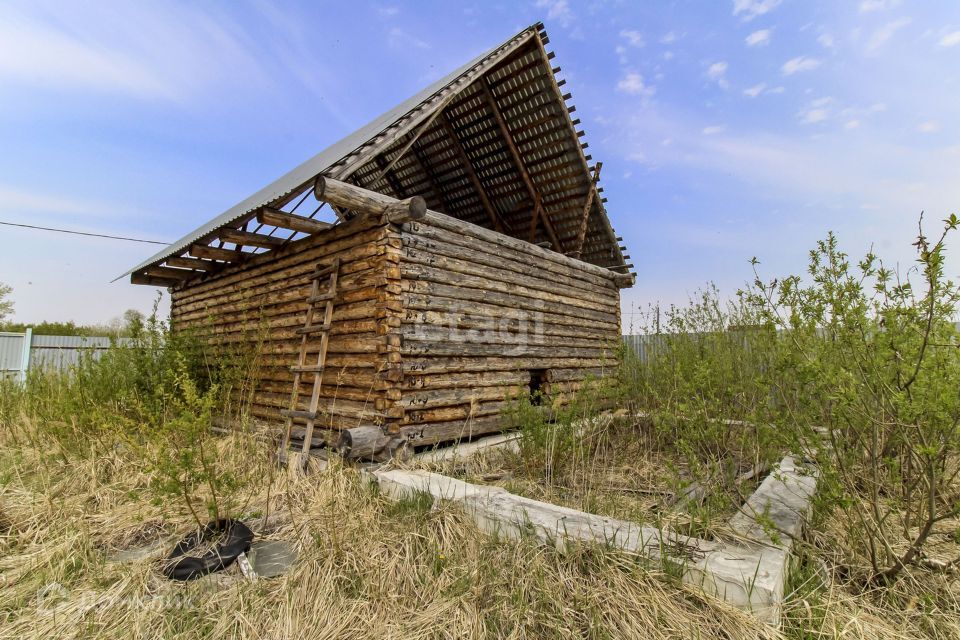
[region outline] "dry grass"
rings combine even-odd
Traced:
[[[109,552],[168,530],[182,535],[191,529],[189,514],[178,505],[152,502],[139,463],[123,449],[92,460],[66,462],[55,453],[14,446],[0,434],[1,510],[5,524],[0,550],[0,636],[24,638],[131,637],[216,638],[740,638],[777,637],[776,633],[739,611],[676,583],[673,579],[624,557],[586,546],[561,554],[528,541],[498,541],[483,535],[452,506],[436,508],[417,496],[401,503],[383,498],[353,470],[334,467],[300,479],[280,476],[258,488],[248,503],[251,514],[266,511],[268,491],[273,525],[267,537],[297,541],[302,555],[293,572],[281,578],[247,582],[232,571],[184,585],[163,579],[155,561],[108,563]],[[229,438],[222,442],[222,464],[251,463],[234,459]],[[267,477],[266,451],[260,463]]]
[[[582,547],[560,553],[529,541],[496,540],[482,534],[452,505],[433,506],[421,496],[398,502],[379,495],[356,471],[336,466],[301,477],[272,474],[267,450],[257,461],[265,481],[249,495],[245,514],[256,522],[269,511],[269,526],[262,536],[297,541],[301,556],[290,575],[250,583],[235,569],[187,584],[166,581],[154,560],[119,563],[107,561],[113,552],[192,530],[190,514],[178,504],[152,500],[148,480],[133,452],[117,448],[92,460],[64,459],[56,452],[18,445],[0,433],[0,637],[32,638],[129,637],[214,638],[771,638],[782,636],[744,613],[681,584],[658,569],[598,548]],[[786,638],[960,638],[956,575],[915,571],[891,590],[857,594],[837,577],[824,587],[820,565],[834,531],[820,529],[803,548],[802,560],[785,613]],[[250,450],[224,437],[220,445],[221,464],[251,464],[237,452]]]
[[[819,516],[799,549],[800,560],[793,582],[793,593],[787,609],[786,630],[793,636],[807,638],[832,638],[840,636],[862,638],[921,638],[960,639],[960,579],[956,572],[936,570],[915,566],[906,569],[900,580],[885,588],[863,589],[864,580],[871,572],[866,564],[858,565],[858,559],[839,556],[837,538],[845,534],[840,521],[850,514],[836,512]],[[960,547],[954,539],[959,522],[945,523],[932,542],[930,557],[960,557]],[[891,530],[891,541],[897,537]]]
[[[726,485],[696,479],[714,473],[714,469],[691,470],[688,459],[676,451],[668,450],[638,436],[639,430],[630,419],[606,416],[610,419],[585,421],[582,433],[561,463],[547,470],[538,456],[526,456],[524,450],[498,448],[485,451],[467,460],[460,460],[440,465],[436,470],[475,483],[499,486],[515,494],[600,515],[672,529],[685,534],[708,539],[716,539],[724,534],[726,523],[757,487],[764,474]],[[728,473],[735,478],[753,467],[748,463],[738,463],[731,458]]]

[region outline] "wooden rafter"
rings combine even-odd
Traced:
[[[282,238],[275,237],[257,233],[235,229],[225,228],[218,231],[218,237],[222,240],[236,244],[238,246],[250,246],[270,249],[282,246],[286,241]]]
[[[197,258],[202,258],[216,260],[226,262],[238,262],[242,257],[242,253],[238,250],[231,250],[199,244],[192,244],[189,250],[190,255]]]
[[[539,217],[538,213],[542,206],[541,197],[538,192],[534,194],[534,199],[533,203],[528,235],[528,241],[532,243],[535,241],[536,236],[536,232],[538,228],[538,221]]]
[[[436,194],[443,204],[445,209],[444,213],[452,214],[453,210],[445,192],[440,186],[435,175],[431,164],[428,158],[422,152],[419,142],[412,147],[414,159],[422,169],[427,179],[431,186],[432,191]]]
[[[213,271],[216,267],[216,263],[206,260],[196,258],[184,257],[170,257],[165,262],[166,266],[203,271]]]
[[[163,278],[167,278],[179,281],[186,281],[198,275],[195,271],[167,267],[165,266],[149,266],[142,271],[147,275]]]
[[[543,223],[554,249],[559,252],[563,252],[563,246],[542,206],[542,199],[531,178],[524,164],[522,156],[513,139],[512,135],[490,88],[488,81],[484,78],[479,83],[483,94],[495,118],[499,129],[510,152],[513,162],[523,181],[534,203],[534,207],[531,216],[531,234],[530,241],[533,242],[535,235],[538,216]]]
[[[130,279],[132,284],[139,285],[145,285],[161,287],[172,287],[182,284],[182,281],[174,278],[167,278],[148,275],[142,272],[135,273],[132,273]]]
[[[482,205],[495,229],[499,232],[503,233],[503,225],[501,220],[489,199],[481,183],[465,150],[461,144],[454,128],[449,119],[445,113],[441,113],[439,120],[446,131],[448,135],[456,153],[461,160],[462,166],[477,193]]]
[[[419,140],[426,132],[443,111],[455,97],[462,93],[462,90],[452,92],[446,97],[441,102],[436,108],[435,112],[411,135],[410,139],[389,163],[380,166],[380,171],[373,181],[375,182],[382,178]]]
[[[402,199],[407,197],[406,191],[393,171],[389,167],[385,159],[382,155],[378,155],[375,159],[376,164],[381,167],[381,171],[374,183],[383,175],[398,199]]]
[[[332,225],[329,223],[286,212],[270,207],[264,207],[257,213],[257,219],[259,223],[309,234],[317,233],[329,229]]]
[[[578,233],[574,250],[570,252],[571,256],[579,259],[581,254],[588,227],[589,218],[592,206],[595,198],[602,162],[597,162],[593,174],[581,217]]]

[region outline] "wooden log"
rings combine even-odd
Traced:
[[[317,220],[286,212],[270,207],[265,207],[257,213],[257,221],[262,224],[288,229],[304,233],[311,234],[319,233],[328,229],[332,226],[331,223]]]
[[[499,304],[484,303],[474,299],[465,304],[464,298],[456,295],[440,295],[436,290],[426,294],[404,292],[402,296],[405,312],[404,317],[405,321],[415,322],[420,321],[419,316],[425,313],[444,314],[468,312],[479,316],[494,317],[502,317],[505,313],[505,307]],[[620,326],[615,315],[606,319],[588,318],[581,315],[569,315],[564,311],[553,311],[545,308],[535,310],[542,314],[542,322],[546,325],[581,327],[591,331],[616,336],[620,334]],[[513,307],[514,312],[523,307]],[[425,317],[423,321],[428,321]]]
[[[271,274],[294,266],[309,263],[309,270],[315,266],[316,261],[342,257],[344,252],[367,251],[366,257],[377,254],[376,243],[384,237],[385,229],[381,223],[366,217],[357,217],[346,223],[340,224],[321,234],[308,237],[267,253],[257,254],[241,254],[246,259],[240,264],[227,266],[217,273],[217,277],[194,286],[190,290],[199,292],[220,290],[227,286],[238,284],[242,285],[252,282],[258,282],[257,278],[267,277]]]
[[[277,237],[235,229],[223,228],[217,232],[220,239],[227,242],[231,242],[238,246],[249,246],[272,249],[282,246],[287,240]]]
[[[345,458],[372,458],[381,452],[390,442],[391,438],[385,434],[379,426],[361,426],[341,431],[337,443],[337,448]]]
[[[443,256],[427,251],[411,247],[404,250],[405,263],[415,264],[427,267],[441,268],[447,271],[504,283],[529,291],[537,291],[549,296],[558,294],[600,306],[611,310],[619,307],[619,296],[616,289],[595,290],[591,292],[573,288],[554,281],[545,273],[540,276],[521,275],[504,268],[475,263],[467,259],[454,258]]]
[[[245,279],[226,277],[221,274],[204,282],[192,286],[189,291],[184,292],[184,303],[189,297],[189,303],[193,304],[205,300],[211,300],[227,295],[239,300],[255,291],[261,293],[289,292],[302,286],[309,287],[311,273],[315,267],[315,263],[308,259],[303,261],[285,266],[273,268],[259,275],[255,272]],[[328,254],[331,258],[339,258],[341,262],[341,274],[345,277],[352,276],[360,272],[376,270],[381,271],[387,276],[386,265],[388,261],[382,256],[377,255],[379,247],[364,244],[359,246],[346,247]]]
[[[200,244],[192,244],[189,250],[190,255],[196,258],[203,258],[231,263],[239,262],[242,258],[242,252],[238,249],[230,250],[212,247]]]
[[[159,266],[150,266],[142,270],[147,275],[184,282],[199,275],[196,271],[174,268]]]
[[[502,356],[505,351],[511,353],[516,357],[523,357],[532,358],[555,355],[559,351],[570,356],[598,359],[607,356],[612,360],[614,352],[613,348],[606,349],[602,347],[567,347],[562,341],[552,345],[528,344],[519,344],[507,347],[502,344],[469,343],[453,342],[442,340],[417,340],[415,336],[406,336],[401,351],[402,355],[422,355],[455,356],[459,355],[480,356]]]
[[[619,319],[616,313],[580,308],[571,308],[562,303],[543,300],[537,297],[522,296],[477,288],[461,287],[446,283],[404,279],[401,284],[404,293],[432,296],[440,296],[467,301],[473,301],[502,307],[529,311],[550,313],[588,320],[617,323]]]
[[[212,271],[216,269],[218,265],[213,262],[196,258],[184,257],[170,257],[165,260],[165,264],[171,267],[175,267],[203,271]]]
[[[499,415],[488,415],[459,420],[442,421],[423,424],[408,424],[401,427],[401,434],[411,446],[421,446],[453,441],[463,440],[482,435],[502,431],[510,427]]]
[[[483,344],[507,347],[552,346],[565,349],[579,347],[599,349],[605,349],[611,340],[600,338],[589,338],[579,339],[568,336],[549,335],[532,330],[512,332],[507,330],[453,329],[444,326],[422,325],[405,325],[399,330],[405,342],[420,341],[432,341],[457,345]]]
[[[607,279],[615,283],[619,287],[632,278],[624,274],[619,274],[605,268],[571,258],[549,250],[537,247],[527,242],[436,212],[428,211],[420,223],[410,223],[410,230],[416,234],[418,224],[430,225],[449,230],[462,235],[489,242],[497,246],[513,249],[533,258],[564,266]]]
[[[579,367],[601,369],[609,373],[616,369],[617,363],[613,357],[589,359],[556,355],[539,357],[535,360],[522,356],[506,356],[502,353],[495,357],[481,356],[456,356],[444,357],[435,355],[405,356],[402,365],[405,376],[442,375],[452,371],[462,373],[496,371],[522,371],[536,368],[541,369],[567,369]]]
[[[571,319],[565,324],[556,324],[545,320],[520,318],[513,314],[501,312],[497,315],[482,315],[471,309],[460,308],[451,313],[443,312],[407,310],[402,319],[402,326],[429,326],[445,328],[450,331],[465,334],[471,331],[503,333],[535,332],[547,336],[563,336],[578,339],[589,339],[605,341],[616,339],[617,331],[609,329],[605,330],[590,323]]]
[[[314,192],[318,200],[355,211],[361,214],[380,217],[389,222],[397,224],[422,219],[427,210],[425,201],[420,195],[400,200],[344,182],[321,176],[315,181]]]
[[[146,285],[166,288],[179,286],[179,285],[183,284],[181,280],[172,278],[153,276],[142,273],[133,273],[130,277],[131,283],[137,285]]]

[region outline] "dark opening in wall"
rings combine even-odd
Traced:
[[[530,369],[530,376],[529,388],[530,398],[531,405],[537,406],[541,405],[544,393],[544,386],[547,381],[547,369]]]

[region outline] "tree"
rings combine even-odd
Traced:
[[[138,310],[130,308],[124,312],[122,318],[122,329],[128,333],[132,333],[144,325],[146,318],[145,314]]]
[[[10,286],[0,282],[0,322],[4,321],[8,316],[12,315],[14,308],[14,303],[9,298],[13,290]]]

